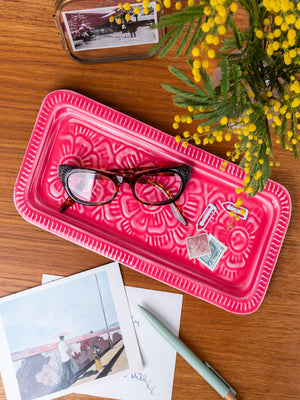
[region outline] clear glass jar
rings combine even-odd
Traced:
[[[156,3],[151,1],[145,13],[142,3],[130,3],[129,10],[119,8],[119,3],[114,0],[107,0],[103,1],[95,0],[58,0],[55,7],[54,19],[64,48],[70,57],[74,60],[84,63],[99,63],[124,60],[145,58],[151,56],[150,51],[154,45],[158,42],[163,32],[159,29],[151,29],[151,26],[159,21],[160,13],[156,12],[154,7]]]

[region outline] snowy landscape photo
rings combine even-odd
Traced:
[[[78,51],[130,46],[149,44],[158,42],[158,34],[157,29],[151,29],[150,26],[157,22],[157,14],[154,8],[156,2],[151,2],[148,7],[149,13],[144,15],[142,4],[131,4],[132,8],[126,13],[130,15],[130,21],[125,20],[124,14],[120,15],[120,9],[117,7],[110,7],[73,11],[63,12],[62,15],[67,32],[73,51]],[[122,22],[119,24],[115,21],[111,22],[110,17],[118,18],[119,15]],[[139,8],[140,12],[136,15],[134,11],[135,6]]]

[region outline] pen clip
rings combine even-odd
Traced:
[[[237,392],[220,376],[206,361],[203,361],[204,363],[211,371],[212,372],[225,384],[234,396],[236,396]]]

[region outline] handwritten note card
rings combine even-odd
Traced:
[[[176,358],[176,351],[145,321],[138,308],[138,303],[144,306],[151,305],[151,310],[156,311],[162,321],[178,336],[179,329],[182,303],[182,295],[130,287],[125,287],[142,356],[144,367],[143,371],[138,371],[125,376],[120,380],[112,382],[100,388],[93,387],[78,391],[78,393],[108,397],[123,400],[171,400]]]
[[[147,322],[141,314],[138,308],[138,304],[151,308],[168,327],[177,335],[179,331],[182,303],[182,295],[164,292],[131,287],[125,287],[126,292],[141,353],[144,367],[142,371],[131,372],[116,380],[98,386],[79,388],[75,392],[95,396],[101,396],[121,400],[171,400],[176,360],[176,352]]]

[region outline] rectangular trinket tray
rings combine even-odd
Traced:
[[[243,203],[244,212],[239,221],[234,221],[232,229],[228,229],[232,219],[230,213],[238,197],[234,189],[240,185],[245,173],[236,165],[230,163],[225,172],[220,169],[224,160],[191,145],[185,148],[171,136],[119,112],[74,92],[66,90],[58,90],[51,93],[44,99],[16,182],[14,196],[16,208],[24,219],[33,224],[187,293],[233,313],[246,314],[254,312],[260,305],[265,295],[288,227],[291,211],[290,195],[282,185],[270,180],[264,191],[251,198],[245,199]],[[92,207],[76,204],[60,214],[59,207],[67,197],[59,179],[57,170],[60,163],[99,169],[122,169],[144,166],[160,166],[183,164],[191,166],[191,178],[184,192],[177,202],[188,222],[187,226],[182,225],[174,216],[169,205],[157,207],[142,204],[135,200],[128,185],[122,185],[116,198],[111,203],[98,207]],[[190,258],[187,246],[187,239],[204,233],[214,239],[212,253],[216,254],[217,261],[212,269],[208,259]]]

